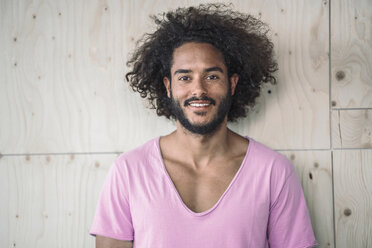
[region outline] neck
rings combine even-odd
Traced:
[[[196,169],[199,167],[204,167],[208,165],[212,160],[224,155],[228,152],[230,145],[230,137],[232,133],[227,127],[227,118],[213,133],[202,135],[192,133],[184,128],[178,121],[177,124],[177,130],[172,134],[178,151],[182,151],[182,155],[187,161],[190,164]]]

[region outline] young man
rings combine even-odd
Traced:
[[[302,190],[294,168],[285,157],[248,137],[243,137],[227,129],[227,121],[233,121],[240,117],[246,116],[247,106],[252,106],[263,82],[276,82],[272,74],[278,68],[273,58],[272,44],[266,36],[267,28],[265,24],[249,15],[232,11],[227,6],[210,4],[178,9],[154,19],[159,28],[154,33],[145,36],[128,64],[132,69],[126,77],[133,89],[149,99],[159,116],[176,119],[177,129],[169,135],[151,140],[142,146],[119,156],[112,167],[104,185],[90,233],[96,236],[96,246],[100,248],[112,247],[217,248],[255,248],[274,247],[297,248],[314,247],[316,243]]]

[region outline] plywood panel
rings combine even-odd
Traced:
[[[0,246],[3,247],[11,247],[10,245],[9,234],[9,222],[8,220],[10,215],[9,210],[9,203],[6,202],[9,197],[10,193],[11,195],[9,184],[9,178],[7,177],[6,168],[6,164],[2,161],[3,155],[2,157],[0,153],[0,198],[2,202],[2,206],[0,212]]]
[[[0,74],[5,76],[1,76],[0,107],[1,114],[0,125],[0,152],[4,154],[11,153],[89,152],[104,151],[122,151],[138,145],[155,134],[163,134],[170,130],[172,124],[156,118],[154,113],[147,110],[139,97],[130,92],[124,81],[125,63],[129,48],[128,44],[129,34],[135,30],[128,30],[128,22],[127,1],[114,1],[107,3],[100,1],[2,1],[1,25],[2,35],[1,44],[2,50]],[[152,130],[146,126],[150,119],[152,124]]]
[[[256,13],[261,14],[262,19],[269,23],[273,31],[273,39],[279,64],[278,85],[274,86],[269,85],[263,88],[263,92],[256,109],[245,119],[232,127],[240,133],[248,134],[271,147],[279,149],[308,148],[329,148],[330,135],[329,130],[329,117],[328,48],[328,42],[329,6],[327,1],[260,1],[256,3],[258,7]],[[240,1],[245,10],[256,9],[249,1]]]
[[[168,9],[207,1],[101,1],[1,1],[1,37],[2,55],[0,59],[1,88],[0,95],[0,153],[92,152],[103,151],[125,151],[141,144],[153,136],[165,134],[175,128],[172,123],[156,116],[154,112],[145,109],[145,105],[138,95],[133,94],[123,82],[128,54],[134,47],[134,42],[142,33],[154,29],[148,16]],[[248,118],[231,127],[242,134],[247,134],[275,148],[329,148],[327,67],[328,61],[328,3],[323,1],[263,1],[255,0],[249,1],[235,0],[234,8],[260,16],[272,26],[272,37],[275,44],[280,69],[278,86],[265,88],[259,107]]]
[[[94,238],[87,234],[90,227],[101,187],[109,167],[116,156],[112,155],[57,155],[55,156],[4,156],[0,161],[0,180],[1,184],[2,208],[0,218],[1,237],[0,242],[0,247],[26,247],[30,248],[55,247],[94,247]]]
[[[372,247],[372,183],[372,150],[351,150],[347,151],[334,151],[334,179],[335,201],[336,235],[336,243],[338,248],[346,248],[353,247],[357,248]]]
[[[372,4],[370,0],[340,0],[332,2],[331,26],[332,32],[331,36],[332,50],[332,105],[336,108],[359,108],[372,107],[372,10]]]
[[[7,204],[3,206],[0,217],[0,229],[8,232],[1,232],[0,247],[8,247],[16,245],[16,247],[55,247],[58,243],[58,247],[92,247],[95,239],[88,235],[88,230],[91,224],[99,192],[108,169],[116,155],[57,155],[53,156],[4,156],[0,161],[0,180],[2,188],[1,195]],[[330,152],[288,152],[284,154],[291,159],[296,168],[302,183],[310,212],[316,237],[322,247],[333,247],[332,216],[332,204],[330,164]]]
[[[366,110],[336,110],[332,112],[332,130],[333,148],[372,148],[372,110]]]
[[[289,158],[295,167],[302,184],[307,204],[310,214],[315,235],[321,248],[335,247],[334,241],[333,222],[332,184],[331,151],[292,151],[290,152],[281,152]]]

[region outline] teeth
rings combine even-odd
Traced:
[[[207,103],[191,103],[190,105],[194,107],[201,107],[208,106],[211,104]]]

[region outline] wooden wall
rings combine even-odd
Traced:
[[[0,246],[28,248],[65,247],[94,247],[94,239],[88,235],[99,192],[108,168],[118,153],[134,148],[152,137],[165,134],[174,129],[174,124],[162,118],[158,118],[152,110],[146,109],[146,103],[130,90],[123,80],[128,54],[141,34],[154,28],[148,16],[180,6],[194,5],[206,1],[134,0],[67,0],[63,1],[43,0],[0,0],[0,7],[0,146],[0,197],[2,204],[0,215]],[[302,182],[317,239],[321,247],[372,247],[372,19],[372,2],[368,0],[313,0],[234,0],[234,8],[259,16],[272,27],[271,38],[274,42],[279,65],[278,84],[265,86],[257,105],[246,118],[229,126],[242,135],[248,135],[288,156],[295,166]]]

